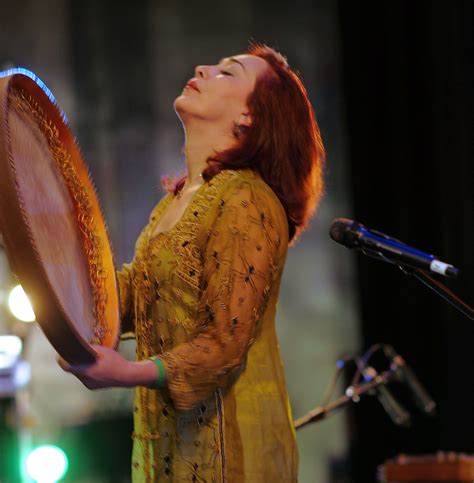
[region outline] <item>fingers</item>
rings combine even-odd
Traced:
[[[106,357],[111,354],[115,354],[117,351],[111,348],[100,345],[95,344],[91,346],[95,352],[96,358],[105,357]]]
[[[59,355],[57,358],[58,365],[66,372],[68,372],[77,375],[81,374],[88,370],[95,363],[89,364],[83,364],[71,365],[61,357]]]
[[[100,387],[95,381],[89,378],[85,377],[80,377],[79,379],[82,384],[88,389],[90,390],[99,389]]]
[[[92,348],[94,351],[96,360],[100,358],[104,351],[104,350],[106,351],[108,349],[100,345],[94,344],[93,343]]]
[[[65,360],[58,356],[57,360],[58,364],[64,371],[72,374],[76,376],[79,380],[87,389],[92,390],[99,389],[102,387],[98,383],[81,372],[84,370],[83,366],[72,366],[65,361]]]
[[[57,359],[58,365],[66,372],[71,372],[71,367],[62,357],[58,356]]]

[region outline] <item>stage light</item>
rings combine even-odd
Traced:
[[[53,483],[58,481],[66,474],[68,467],[68,460],[66,455],[63,450],[56,446],[52,445],[42,445],[30,452],[26,459],[26,471],[29,477],[34,481],[40,483]]]
[[[8,335],[0,336],[0,375],[3,375],[4,372],[11,371],[17,362],[20,356],[22,348],[22,342],[20,338],[16,336]]]
[[[8,301],[9,308],[12,314],[18,319],[25,322],[33,322],[35,319],[35,315],[33,309],[29,300],[21,285],[18,285],[12,289],[9,296]]]

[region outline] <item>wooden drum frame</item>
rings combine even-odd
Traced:
[[[94,343],[115,349],[120,335],[120,307],[115,264],[106,226],[98,198],[87,167],[65,118],[48,88],[32,73],[24,69],[13,69],[0,74],[0,226],[11,267],[30,298],[40,326],[55,349],[67,361],[74,364],[94,362],[95,358]]]

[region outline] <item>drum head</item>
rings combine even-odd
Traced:
[[[50,91],[35,75],[21,68],[0,74],[0,227],[11,266],[31,300],[40,326],[59,354],[70,363],[83,363],[94,361],[93,343],[115,348],[119,337],[120,325],[119,304],[115,266],[106,227],[98,199],[87,168],[72,134]]]

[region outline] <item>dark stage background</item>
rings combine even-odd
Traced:
[[[340,2],[338,11],[341,24],[343,79],[346,104],[353,209],[355,219],[448,261],[461,269],[460,277],[448,284],[451,288],[469,302],[473,303],[474,243],[474,192],[472,127],[473,97],[473,2],[399,2]],[[375,411],[373,401],[361,405],[350,414],[354,424],[351,438],[353,477],[356,482],[371,482],[374,466],[385,458],[400,453],[432,453],[439,449],[474,453],[474,380],[473,323],[419,283],[391,266],[358,257],[356,283],[360,304],[360,326],[364,348],[377,341],[392,343],[414,368],[438,403],[438,416],[433,420],[418,416],[410,430],[397,429],[379,412]]]
[[[473,324],[401,270],[350,252],[328,239],[329,224],[336,217],[349,217],[460,267],[461,276],[448,285],[472,303],[474,256],[472,145],[472,1],[419,2],[398,0],[375,2],[325,0],[196,2],[151,0],[133,1],[21,0],[13,3],[0,0],[0,70],[19,65],[33,70],[50,87],[69,118],[98,187],[119,264],[132,258],[135,240],[161,194],[160,176],[181,172],[182,132],[171,105],[198,63],[214,63],[221,57],[244,51],[251,37],[279,48],[302,75],[316,111],[327,150],[327,194],[311,229],[289,254],[281,289],[277,326],[294,417],[298,417],[321,402],[339,356],[361,352],[375,342],[390,343],[403,355],[438,403],[438,414],[433,420],[417,412],[406,390],[395,385],[394,391],[414,414],[411,429],[395,428],[377,401],[369,397],[347,410],[298,432],[301,483],[369,483],[375,480],[376,466],[398,453],[431,453],[440,449],[474,453]],[[32,380],[28,389],[10,400],[0,400],[0,482],[19,480],[16,458],[32,442],[54,442],[66,449],[72,461],[66,482],[129,482],[131,392],[118,390],[91,393],[57,368],[55,355],[37,327],[20,328],[4,308],[4,294],[12,281],[4,255],[0,253],[0,334],[20,333],[25,344],[24,356],[32,365]],[[126,342],[120,351],[133,358],[134,345]]]

